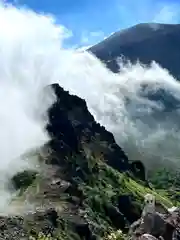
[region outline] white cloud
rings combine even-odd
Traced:
[[[105,38],[105,35],[103,31],[91,31],[93,32],[84,31],[81,36],[80,40],[80,44],[77,44],[79,45],[74,48],[77,49],[80,51],[84,51],[91,47],[93,45],[101,41]]]
[[[104,36],[104,32],[100,31],[93,31],[91,32],[85,31],[82,33],[81,40],[81,44],[87,44],[85,45],[89,44],[87,45],[91,44],[89,45],[96,43],[98,41],[104,40],[103,39],[105,35]]]
[[[89,34],[93,37],[100,37],[104,36],[104,33],[101,31],[94,31],[96,32],[92,32]]]
[[[167,6],[162,7],[158,13],[154,15],[156,16],[154,17],[153,21],[155,22],[164,23],[178,23],[179,21],[179,12],[180,14],[179,6],[173,5],[169,5],[171,6],[165,5]]]
[[[82,47],[76,49],[79,51],[84,51],[91,47],[93,45],[89,45],[85,46]]]
[[[50,104],[53,99],[51,93],[44,92],[45,96],[41,96],[41,90],[47,85],[51,83],[57,82],[72,94],[75,94],[86,100],[88,107],[94,115],[96,120],[113,132],[117,141],[126,151],[131,159],[140,159],[150,163],[162,160],[173,161],[179,165],[180,149],[179,151],[180,132],[172,131],[172,123],[164,121],[156,129],[156,122],[149,114],[149,109],[154,108],[154,104],[146,100],[139,93],[142,86],[149,84],[151,90],[152,89],[163,86],[168,90],[176,97],[180,96],[180,84],[171,77],[166,71],[153,64],[149,69],[137,64],[133,66],[123,66],[121,73],[117,74],[112,73],[97,59],[85,52],[81,53],[73,51],[61,49],[61,43],[64,38],[64,27],[55,25],[54,19],[42,15],[38,15],[25,9],[5,8],[0,6],[0,95],[0,202],[0,210],[8,210],[5,184],[8,176],[14,175],[17,171],[24,167],[24,161],[21,161],[21,155],[44,144],[49,139],[44,129],[46,124],[41,118],[45,113]],[[149,128],[142,122],[134,122],[131,117],[138,113],[137,109],[138,105],[143,117],[146,116],[150,124],[154,120],[154,128]],[[101,31],[97,32],[85,33],[84,38],[87,45],[92,44],[93,41],[99,41],[103,34]],[[130,100],[129,108],[125,109],[125,103],[126,95]],[[148,9],[140,9],[144,11],[143,16],[148,13]],[[156,11],[151,14],[151,19],[154,18]],[[135,14],[136,10],[131,7],[131,12]],[[135,18],[128,12],[131,17],[131,22]],[[27,162],[31,165],[31,158]],[[138,12],[136,17],[140,19]],[[142,102],[144,107],[141,111]]]
[[[1,135],[0,140],[0,214],[5,211],[7,214],[9,210],[8,204],[12,197],[7,188],[8,181],[13,175],[22,170],[28,168],[36,168],[36,162],[30,157],[24,158],[24,154],[29,152],[42,146],[50,139],[45,130],[47,110],[54,100],[52,92],[41,91],[43,88],[52,82],[56,82],[58,75],[55,70],[58,61],[54,56],[60,59],[61,55],[60,50],[64,37],[67,37],[68,33],[64,27],[55,25],[55,20],[49,16],[39,15],[25,8],[17,8],[10,6],[5,7],[0,0],[0,47],[1,51],[0,58],[0,131]],[[48,67],[49,63],[52,66]]]
[[[158,1],[152,0],[143,0],[137,1],[131,0],[127,0],[125,1],[118,1],[119,17],[119,22],[122,23],[123,27],[127,27],[140,23],[148,22],[167,23],[171,24],[178,23],[180,18],[179,19],[180,13],[180,4],[175,4],[170,2],[168,3],[163,0]]]

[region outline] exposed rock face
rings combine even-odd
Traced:
[[[131,227],[130,226],[130,231],[129,233],[131,237],[131,239],[135,240],[136,239],[147,239],[153,239],[153,237],[158,238],[156,239],[173,240],[178,240],[180,235],[179,229],[180,227],[180,217],[179,219],[180,214],[180,210],[178,208],[177,210],[171,213],[167,214],[161,214],[158,212],[152,213],[148,213],[144,218],[142,222],[142,219],[141,219],[133,223]],[[145,235],[149,233],[149,236]]]
[[[53,237],[56,233],[58,229],[59,232],[62,231],[65,223],[63,218],[59,215],[58,214],[55,209],[47,209],[49,210],[41,211],[37,211],[34,213],[29,213],[24,217],[0,217],[0,239],[3,240],[5,239],[10,240],[25,239],[30,240],[29,235],[33,237],[35,238],[33,239],[40,239],[36,236],[38,236],[37,232],[43,232],[46,237],[48,234]],[[95,240],[96,240],[96,237],[92,235],[91,230],[90,232],[89,226],[86,222],[77,217],[74,216],[67,220],[72,229],[79,235],[80,239]],[[69,235],[69,238],[64,238],[73,240],[73,236],[71,239]]]
[[[23,212],[21,217],[17,216],[0,218],[0,236],[6,236],[2,239],[14,239],[21,238],[28,239],[29,235],[36,236],[40,232],[46,234],[50,233],[55,238],[60,235],[62,239],[72,240],[76,239],[95,240],[105,235],[110,227],[116,230],[120,228],[126,233],[129,226],[140,217],[141,213],[142,196],[144,193],[144,187],[136,182],[136,178],[132,177],[125,171],[131,171],[138,178],[145,182],[145,170],[141,162],[137,161],[133,164],[128,163],[128,159],[121,148],[116,143],[112,134],[99,124],[95,122],[93,117],[88,110],[85,101],[76,96],[71,95],[57,84],[53,84],[53,88],[57,96],[57,100],[49,111],[49,122],[47,129],[52,139],[48,145],[54,150],[47,159],[45,157],[46,166],[43,173],[38,174],[26,172],[20,174],[12,179],[16,185],[17,189],[26,189],[20,202],[16,202],[17,206]],[[23,203],[25,199],[33,205],[24,216],[22,207]],[[35,176],[36,178],[32,185],[28,188],[27,184],[32,182]]]
[[[124,171],[129,170],[128,158],[120,147],[116,143],[114,139],[113,134],[107,131],[104,127],[99,124],[95,122],[94,118],[88,110],[85,100],[82,99],[74,95],[71,95],[61,87],[57,84],[53,84],[52,86],[57,96],[57,100],[49,111],[50,124],[46,127],[52,138],[51,144],[53,149],[57,152],[63,153],[66,155],[72,152],[79,152],[81,149],[81,144],[87,144],[89,151],[95,154],[103,155],[104,159],[108,162],[109,165],[116,169],[120,171]],[[104,147],[102,143],[105,143]]]

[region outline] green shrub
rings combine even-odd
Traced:
[[[26,170],[17,174],[12,178],[12,182],[16,190],[22,189],[26,189],[27,187],[31,185],[36,178],[37,172],[28,170]]]

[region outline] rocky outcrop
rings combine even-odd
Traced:
[[[151,190],[142,184],[146,179],[145,169],[142,163],[138,161],[131,164],[122,149],[116,143],[112,134],[94,120],[87,108],[85,101],[76,96],[71,95],[57,84],[51,86],[56,93],[57,99],[53,106],[49,110],[49,123],[47,126],[47,130],[52,140],[45,146],[46,150],[52,149],[41,161],[44,170],[37,173],[33,172],[25,172],[13,177],[14,187],[21,190],[19,199],[16,199],[15,205],[19,210],[18,212],[20,216],[4,217],[0,218],[0,235],[10,240],[24,237],[26,240],[30,235],[38,239],[38,234],[42,232],[46,235],[50,234],[55,238],[70,240],[79,239],[88,240],[105,239],[110,230],[116,230],[120,229],[127,234],[129,226],[140,218],[144,192]],[[22,206],[25,201],[31,204],[25,212]]]
[[[65,155],[69,155],[71,153],[77,153],[81,151],[82,144],[86,145],[91,154],[97,154],[105,159],[109,165],[116,169],[120,171],[124,171],[129,170],[128,158],[120,147],[116,143],[113,134],[109,132],[102,126],[94,120],[94,118],[88,110],[85,100],[82,99],[75,95],[71,95],[61,87],[57,84],[53,84],[52,87],[57,97],[57,100],[49,110],[49,118],[50,120],[47,129],[52,138],[51,147],[57,152]]]
[[[180,230],[179,232],[180,226],[180,209],[176,209],[176,210],[167,214],[162,214],[158,212],[150,213],[146,214],[144,218],[137,221],[132,224],[130,228],[129,235],[130,235],[132,240],[141,239],[155,239],[172,240],[178,240],[180,236]]]

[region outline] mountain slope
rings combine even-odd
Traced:
[[[70,152],[79,153],[82,144],[86,145],[88,149],[89,154],[99,155],[104,157],[108,164],[120,171],[128,170],[129,166],[127,157],[121,148],[115,142],[113,134],[109,132],[102,126],[98,123],[96,123],[93,117],[88,110],[85,100],[81,99],[75,95],[71,95],[57,84],[52,85],[57,97],[57,101],[49,111],[50,122],[47,127],[48,131],[52,137],[51,145],[53,149],[57,152],[63,153],[63,150],[65,155],[69,154]],[[95,145],[92,141],[96,141]]]
[[[59,86],[56,84],[52,86],[56,93],[58,99],[49,111],[50,123],[47,127],[48,131],[51,135],[52,139],[50,143],[42,149],[40,155],[41,173],[32,174],[28,182],[29,175],[24,174],[24,178],[22,174],[13,179],[18,184],[14,185],[21,190],[19,194],[12,202],[12,207],[16,208],[18,215],[12,216],[1,216],[0,221],[0,237],[13,240],[22,238],[27,240],[30,235],[37,239],[42,239],[38,234],[40,233],[53,235],[53,239],[63,239],[72,240],[79,239],[87,240],[108,239],[107,235],[119,229],[123,230],[123,233],[127,233],[130,225],[140,217],[143,200],[144,195],[149,192],[155,194],[158,202],[168,207],[172,206],[172,202],[168,199],[165,191],[160,194],[146,186],[137,170],[128,160],[122,149],[116,144],[112,134],[108,132],[105,128],[96,123],[88,110],[84,100],[72,95],[65,91]],[[136,167],[140,165],[139,169],[144,175],[142,165],[139,161]],[[73,138],[69,138],[70,131]]]
[[[70,94],[57,84],[51,86],[56,94],[57,100],[49,110],[48,114],[49,118],[49,123],[46,128],[52,140],[38,152],[36,153],[39,157],[41,169],[41,172],[28,172],[20,173],[11,180],[20,194],[12,201],[11,206],[14,212],[11,216],[0,216],[0,238],[12,240],[21,239],[29,239],[29,236],[39,240],[42,239],[50,240],[50,237],[42,238],[42,234],[51,236],[55,239],[76,240],[123,239],[127,233],[132,223],[140,218],[143,204],[143,198],[146,193],[152,193],[156,196],[157,202],[160,206],[170,207],[174,204],[179,204],[179,198],[172,198],[172,194],[178,197],[177,190],[173,188],[173,193],[167,190],[162,187],[167,180],[161,177],[161,182],[159,182],[159,176],[152,176],[154,185],[163,188],[163,190],[156,190],[149,186],[146,180],[144,167],[142,163],[138,161],[131,163],[121,147],[115,141],[113,134],[109,132],[102,126],[95,121],[88,109],[85,101],[76,96]],[[145,49],[150,42],[155,44],[163,37],[172,36],[179,29],[179,25],[172,26],[168,25],[154,26],[151,30],[148,24],[140,25],[120,33],[122,35],[120,43],[122,47],[119,51],[119,42],[113,43],[115,39],[119,38],[119,33],[112,36],[108,39],[104,41],[103,46],[99,44],[91,49],[96,49],[96,55],[104,61],[108,61],[113,59],[120,54],[122,49],[135,60],[138,54],[149,61],[151,60],[151,50],[143,52],[143,43]],[[116,232],[120,229],[123,231],[119,238],[112,238],[111,233]],[[112,49],[113,54],[109,54],[108,46]],[[172,100],[165,105],[171,107]],[[161,99],[164,94],[164,91],[159,93]],[[169,46],[168,51],[175,46]],[[161,58],[164,53],[159,53]],[[140,49],[135,51],[136,46]],[[165,41],[165,46],[169,41]]]
[[[112,71],[117,72],[118,70],[118,66],[116,62],[116,58],[122,55],[126,58],[134,62],[138,60],[145,64],[149,64],[153,59],[158,63],[164,68],[168,69],[177,79],[180,75],[179,65],[180,59],[180,24],[173,25],[171,24],[164,24],[146,23],[143,24],[139,24],[132,27],[115,33],[103,41],[92,47],[88,50],[94,54],[100,59],[105,62]]]

